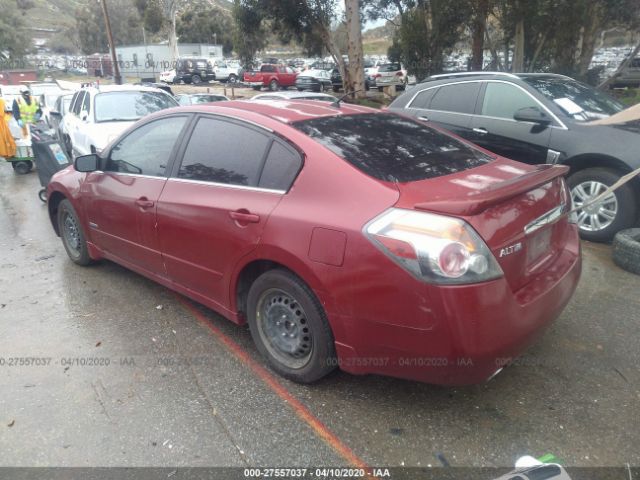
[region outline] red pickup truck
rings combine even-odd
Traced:
[[[289,67],[281,65],[265,64],[261,66],[259,71],[248,71],[244,73],[244,83],[248,84],[257,91],[264,87],[269,87],[270,90],[275,91],[282,87],[286,88],[295,85],[297,74],[294,70]]]

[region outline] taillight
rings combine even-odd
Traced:
[[[400,71],[396,73],[396,76],[398,76],[402,77],[403,75],[404,74]]]
[[[373,75],[374,80],[376,78],[382,77],[380,76],[383,76],[379,73],[377,73]]]
[[[431,283],[448,284],[463,284],[485,281],[501,277],[503,273],[495,258],[486,245],[472,227],[462,220],[450,217],[417,211],[392,208],[374,219],[364,227],[364,233],[381,251],[420,280]]]

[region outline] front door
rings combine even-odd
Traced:
[[[540,104],[526,91],[515,85],[503,82],[487,82],[479,115],[473,117],[470,140],[479,145],[499,155],[515,160],[531,164],[545,163],[547,159],[548,149],[552,127],[525,122],[515,121],[514,116],[519,109],[530,107],[541,109]]]
[[[153,273],[164,274],[164,269],[159,249],[156,227],[156,214],[157,202],[166,182],[167,168],[172,158],[174,149],[181,132],[188,120],[189,116],[173,116],[147,123],[133,131],[112,148],[105,162],[104,171],[89,174],[82,187],[83,197],[87,199],[86,210],[92,242],[109,254],[123,261]]]

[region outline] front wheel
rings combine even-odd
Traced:
[[[63,245],[70,259],[75,263],[82,266],[89,265],[92,261],[89,255],[86,239],[80,220],[75,210],[69,201],[66,199],[61,201],[58,207],[57,219],[59,232],[62,239]]]
[[[27,161],[18,161],[12,162],[12,166],[16,174],[22,175],[27,174],[31,171],[33,167],[33,163],[31,161],[25,160]]]
[[[273,79],[270,83],[269,85],[269,89],[272,91],[277,91],[279,87],[277,80]]]
[[[202,80],[200,76],[198,75],[193,75],[191,80],[194,85],[198,85],[198,84],[202,83]]]
[[[252,285],[248,293],[247,306],[248,321],[252,337],[260,353],[267,358],[274,370],[286,378],[301,383],[311,383],[320,379],[335,369],[336,359],[333,335],[322,306],[309,287],[300,279],[290,272],[278,269],[269,271],[261,275]]]
[[[581,237],[584,239],[596,242],[606,242],[611,240],[618,231],[629,228],[634,224],[636,217],[637,203],[635,194],[631,186],[627,183],[608,195],[598,203],[577,211],[577,220]],[[576,172],[568,178],[568,183],[571,193],[574,208],[579,208],[583,205],[588,203],[601,194],[610,186],[620,179],[620,174],[613,170],[602,168],[588,168]]]

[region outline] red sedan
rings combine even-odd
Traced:
[[[98,155],[87,155],[54,176],[48,188],[48,207],[53,225],[72,261],[82,266],[101,259],[112,260],[208,306],[239,325],[248,322],[253,339],[274,370],[297,382],[314,382],[337,367],[356,374],[375,373],[441,384],[465,384],[485,381],[526,348],[544,328],[560,314],[574,292],[580,276],[581,260],[577,228],[568,214],[571,204],[563,177],[566,166],[528,166],[492,154],[424,123],[401,115],[353,106],[309,101],[233,102],[165,110],[141,120]]]

